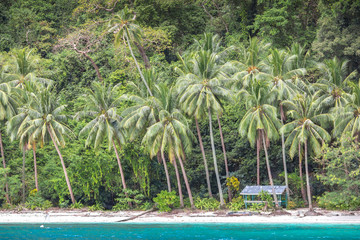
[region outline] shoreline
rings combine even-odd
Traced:
[[[30,223],[39,224],[66,223],[123,223],[127,224],[132,223],[183,223],[260,223],[262,224],[267,223],[271,224],[278,223],[309,224],[313,223],[328,224],[360,224],[360,211],[354,211],[350,212],[342,211],[334,211],[316,210],[324,215],[321,216],[303,216],[307,209],[299,209],[295,210],[287,210],[292,215],[273,216],[268,212],[250,216],[235,216],[227,215],[228,211],[196,211],[177,210],[167,213],[152,212],[126,222],[116,222],[127,219],[143,213],[143,211],[122,211],[118,212],[96,211],[92,212],[85,210],[59,210],[37,211],[0,211],[0,224]]]

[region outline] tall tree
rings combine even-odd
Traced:
[[[207,51],[199,50],[193,60],[193,64],[191,72],[179,78],[177,84],[178,91],[181,93],[180,100],[179,100],[182,105],[183,110],[190,116],[194,116],[198,119],[206,114],[207,111],[209,121],[210,135],[215,172],[220,198],[220,202],[223,207],[224,202],[218,167],[215,149],[212,124],[212,114],[215,113],[220,116],[223,110],[221,105],[221,101],[232,101],[230,92],[223,86],[222,80],[226,75],[222,70],[220,65],[217,62],[217,54]]]
[[[58,96],[48,87],[47,87],[34,94],[33,93],[34,103],[29,106],[25,106],[22,111],[27,111],[29,118],[27,122],[27,126],[22,133],[26,136],[30,133],[29,142],[35,142],[39,139],[42,146],[47,142],[52,141],[59,156],[61,162],[72,203],[76,203],[76,201],[72,189],[63,157],[58,146],[65,146],[65,136],[69,136],[72,135],[72,131],[65,124],[66,116],[64,112],[66,105],[60,105]]]
[[[309,211],[313,211],[311,192],[310,185],[308,163],[308,154],[312,152],[315,156],[320,154],[322,144],[331,140],[330,134],[320,125],[325,126],[330,123],[331,123],[332,119],[330,115],[326,113],[319,113],[316,103],[313,96],[299,94],[291,101],[284,101],[283,104],[289,109],[288,113],[294,120],[284,125],[280,130],[280,132],[285,134],[289,133],[285,143],[286,145],[290,146],[289,154],[292,159],[299,148],[299,144],[304,147],[305,168],[306,174],[307,192],[309,208]]]
[[[81,118],[87,116],[94,117],[90,122],[86,124],[79,134],[81,136],[86,134],[87,138],[85,144],[87,146],[93,145],[94,149],[96,149],[105,141],[107,141],[109,151],[113,148],[115,152],[121,178],[122,185],[125,193],[127,196],[126,190],[127,188],[124,174],[121,162],[116,145],[121,144],[125,142],[124,134],[120,125],[121,118],[117,113],[117,109],[119,102],[119,91],[118,86],[113,87],[110,85],[105,85],[98,82],[93,82],[92,89],[88,89],[85,98],[85,107],[83,111],[78,112],[75,116],[75,118]],[[131,205],[130,201],[128,205]]]
[[[278,130],[281,125],[277,117],[277,112],[274,106],[270,105],[276,99],[276,94],[274,91],[270,91],[269,82],[257,81],[252,84],[249,91],[244,89],[239,92],[240,99],[246,101],[246,108],[248,109],[241,121],[239,127],[239,132],[242,137],[248,136],[247,137],[252,147],[257,141],[257,152],[259,152],[261,144],[265,152],[266,162],[269,180],[271,186],[276,207],[279,206],[275,192],[267,150],[270,144],[270,140],[277,140],[279,137]],[[258,166],[259,164],[259,153],[258,156]],[[258,170],[257,174],[259,174]]]

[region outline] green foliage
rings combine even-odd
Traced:
[[[32,210],[45,210],[51,207],[52,207],[52,203],[48,200],[46,200],[42,197],[40,195],[35,188],[34,190],[30,192],[29,196],[25,204],[25,207]]]
[[[256,212],[260,211],[264,208],[264,204],[262,203],[253,203],[250,207],[250,211],[256,211]]]
[[[104,208],[101,203],[97,202],[93,205],[91,206],[89,206],[89,211],[97,211],[104,210]]]
[[[194,203],[196,208],[203,210],[218,210],[220,207],[220,202],[218,201],[214,198],[203,198],[197,197]]]
[[[82,201],[77,201],[79,202],[76,202],[72,204],[71,204],[70,208],[73,209],[80,209],[84,207],[83,203],[80,202]]]
[[[122,191],[115,200],[117,203],[113,206],[112,210],[116,211],[127,210],[134,208],[138,208],[141,207],[144,201],[145,196],[137,190],[125,189],[127,190],[122,190]]]
[[[238,211],[245,208],[245,205],[244,200],[242,196],[238,196],[240,197],[233,198],[231,202],[228,204],[228,208],[232,211]]]
[[[262,191],[261,191],[259,196],[260,196],[261,201],[263,201],[267,203],[267,207],[269,208],[273,208],[274,207],[273,198],[268,192]]]
[[[177,196],[175,191],[169,192],[164,190],[157,194],[157,195],[153,200],[158,208],[160,212],[170,212],[179,202],[179,197]]]

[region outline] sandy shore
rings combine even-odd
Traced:
[[[241,216],[232,216],[226,211],[205,212],[203,211],[175,211],[171,213],[166,213],[152,212],[129,221],[126,223],[178,223],[182,222],[187,223],[332,223],[355,224],[360,224],[360,211],[354,212],[316,210],[324,215],[320,216],[303,216],[307,209],[299,209],[297,210],[288,211],[292,215],[284,216],[270,216],[269,213],[261,213],[261,215]],[[133,211],[111,212],[103,211],[91,212],[84,210],[57,210],[39,211],[22,211],[18,212],[12,211],[0,211],[0,223],[39,223],[43,224],[50,223],[69,223],[73,222],[80,223],[110,223],[129,218],[141,214],[141,211]]]

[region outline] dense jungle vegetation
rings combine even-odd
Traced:
[[[0,172],[0,205],[4,208],[46,209],[52,206],[78,208],[86,205],[91,210],[111,209],[116,210],[151,208],[155,201],[163,212],[173,207],[189,207],[203,209],[216,209],[222,206],[236,211],[244,207],[240,192],[247,185],[288,185],[290,194],[289,208],[299,207],[355,210],[360,208],[360,154],[359,150],[360,128],[360,2],[347,0],[65,0],[1,0],[0,5],[0,140],[2,166]]]

